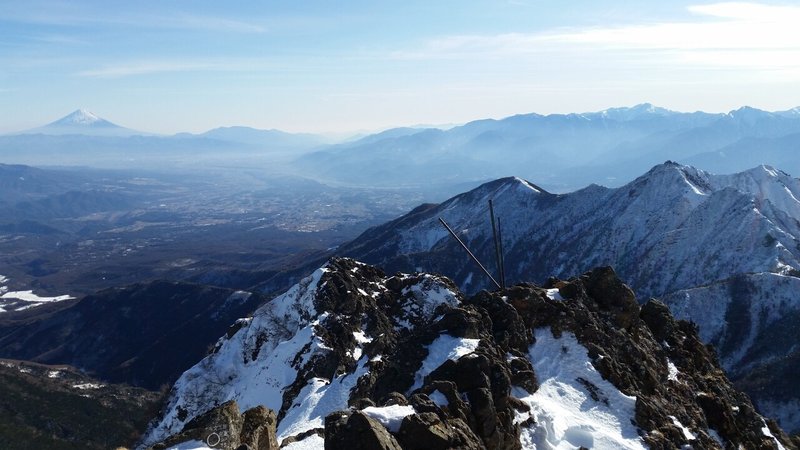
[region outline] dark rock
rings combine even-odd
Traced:
[[[398,440],[404,449],[419,449],[442,450],[451,448],[454,440],[454,435],[446,424],[444,424],[438,415],[432,412],[423,412],[405,417],[401,424],[398,436]]]
[[[240,436],[240,441],[243,445],[247,445],[250,450],[271,450],[279,447],[277,440],[276,433],[277,420],[275,412],[262,406],[258,406],[245,411],[243,417],[244,421]]]
[[[379,422],[360,412],[356,411],[352,413],[346,412],[338,412],[328,415],[325,420],[325,450],[401,450],[401,447],[392,435]]]
[[[604,309],[613,312],[616,323],[620,328],[629,328],[637,319],[639,311],[639,306],[632,290],[619,279],[611,267],[599,267],[582,276],[587,295],[592,298]]]
[[[181,432],[152,447],[155,450],[165,449],[187,441],[201,441],[215,448],[227,450],[234,450],[244,446],[252,450],[275,450],[279,448],[276,437],[276,417],[275,412],[261,406],[250,409],[243,414],[239,414],[239,407],[235,401],[229,401],[212,409],[188,422]]]
[[[404,449],[411,450],[441,450],[454,448],[465,449],[481,449],[485,448],[479,438],[460,419],[454,419],[446,423],[435,413],[427,412],[408,416],[402,421],[398,435],[398,440]]]
[[[398,392],[391,392],[384,398],[382,402],[383,406],[390,406],[395,405],[406,406],[409,404],[408,401],[404,395]]]

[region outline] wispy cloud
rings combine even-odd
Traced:
[[[238,20],[216,17],[184,15],[179,15],[172,17],[158,18],[149,25],[164,28],[187,29],[191,29],[207,31],[215,31],[245,33],[262,33],[267,31],[266,27],[256,24]]]
[[[404,59],[504,58],[512,56],[539,55],[543,53],[571,51],[628,52],[648,52],[652,56],[673,58],[677,61],[686,63],[738,67],[800,67],[800,34],[796,31],[800,20],[800,6],[777,6],[755,3],[729,3],[690,6],[687,11],[693,16],[686,20],[636,25],[550,30],[535,33],[511,33],[492,35],[470,35],[448,36],[430,41],[420,49],[392,53],[393,58]]]
[[[297,70],[287,63],[278,63],[259,58],[203,58],[192,60],[142,60],[122,61],[75,72],[72,74],[79,77],[94,78],[121,78],[135,76],[184,72],[223,72],[262,73],[268,71],[278,71]]]
[[[163,12],[159,14],[148,14],[130,11],[126,12],[109,10],[103,11],[82,9],[79,5],[56,2],[40,2],[38,7],[33,7],[26,2],[18,5],[10,4],[0,6],[0,19],[23,23],[64,26],[123,26],[137,28],[188,30],[219,32],[250,33],[263,33],[268,29],[260,24],[235,18],[191,14],[179,12]]]
[[[212,70],[215,65],[206,63],[183,63],[154,61],[143,61],[134,63],[126,63],[114,65],[108,65],[101,67],[77,72],[76,75],[81,77],[96,78],[118,78],[131,76],[173,72],[202,71]]]

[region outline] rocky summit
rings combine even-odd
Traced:
[[[520,284],[505,290],[465,297],[448,278],[424,273],[387,275],[380,270],[349,259],[333,259],[293,288],[259,308],[252,317],[237,321],[202,361],[183,374],[173,387],[167,405],[141,442],[140,448],[359,449],[429,449],[704,448],[790,449],[798,447],[774,422],[759,415],[748,397],[731,386],[712,348],[703,344],[693,323],[673,319],[666,305],[654,300],[639,306],[632,291],[606,266],[569,280],[549,279],[543,286]]]

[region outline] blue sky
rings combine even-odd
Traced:
[[[459,123],[475,119],[524,113],[582,112],[646,102],[682,111],[726,111],[745,105],[776,111],[800,105],[800,3],[760,3],[512,0],[508,1],[268,1],[250,2],[189,0],[120,2],[34,1],[0,3],[0,133],[33,128],[82,107],[112,121],[139,130],[167,133],[183,131],[199,132],[218,126],[240,125],[309,132],[345,132],[405,125]]]

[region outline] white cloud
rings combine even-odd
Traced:
[[[800,23],[800,6],[776,6],[754,3],[717,3],[705,5],[695,5],[688,8],[690,15],[686,20],[632,25],[548,30],[536,33],[509,33],[493,35],[470,35],[448,36],[429,41],[421,50],[398,52],[391,55],[399,59],[466,59],[471,58],[500,59],[512,56],[537,58],[543,55],[569,52],[586,54],[599,52],[621,59],[625,53],[635,53],[637,58],[652,59],[655,64],[675,63],[737,68],[800,68],[800,33],[797,28]]]
[[[239,72],[252,74],[257,73],[283,71],[289,70],[290,66],[283,63],[278,63],[258,58],[202,58],[198,59],[166,60],[159,59],[149,60],[137,60],[119,61],[97,67],[75,72],[75,76],[91,78],[117,78],[164,73],[189,72]]]
[[[150,62],[143,61],[136,63],[128,63],[113,65],[109,65],[93,69],[85,70],[75,74],[82,77],[97,78],[117,78],[138,75],[142,75],[173,72],[181,72],[203,70],[208,70],[211,66],[207,64],[199,63]]]

